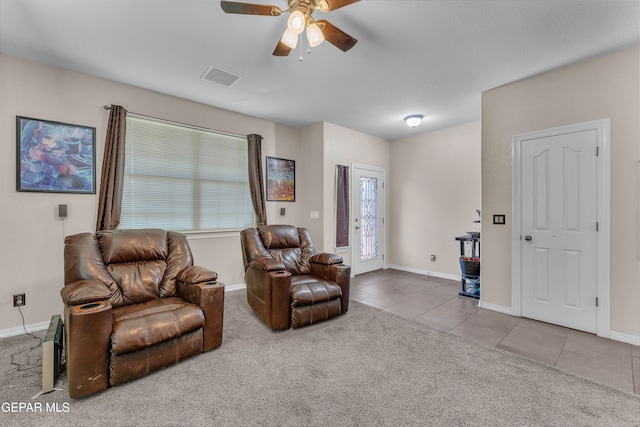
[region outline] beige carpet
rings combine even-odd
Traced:
[[[49,425],[169,426],[186,425],[239,426],[330,426],[343,425],[374,426],[421,425],[446,426],[640,426],[640,398],[496,348],[486,347],[358,303],[352,303],[349,313],[333,320],[301,329],[275,333],[265,329],[246,304],[243,290],[226,295],[224,340],[221,347],[140,379],[83,399],[69,399],[64,376],[57,384],[62,390],[31,399],[40,389],[40,348],[28,349],[39,341],[25,335],[0,340],[0,424],[4,426]]]

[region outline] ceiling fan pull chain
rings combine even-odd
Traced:
[[[302,32],[301,34],[300,32],[299,37],[300,54],[299,61],[301,62],[303,61],[302,50],[303,49],[302,46],[303,41]]]

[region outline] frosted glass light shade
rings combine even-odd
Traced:
[[[288,28],[284,31],[282,38],[281,37],[281,42],[287,46],[292,49],[295,49],[297,45],[298,39],[298,35],[292,31]]]
[[[304,15],[301,11],[297,10],[291,13],[287,24],[289,30],[296,34],[299,34],[303,32],[305,25],[305,19]]]
[[[420,115],[411,115],[404,118],[405,121],[408,126],[414,128],[418,126],[421,122],[424,116]]]
[[[311,23],[307,28],[307,38],[310,46],[315,47],[321,44],[325,39],[324,35],[319,27],[316,23]]]

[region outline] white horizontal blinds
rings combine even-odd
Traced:
[[[127,116],[125,180],[120,228],[137,228],[154,227],[178,231],[231,229],[244,228],[253,224],[253,209],[251,204],[247,174],[247,143],[245,138],[226,135],[196,128],[142,118]]]
[[[244,228],[253,226],[254,220],[254,213],[250,195],[248,176],[248,164],[247,143],[246,139],[220,134],[200,132],[199,136],[199,153],[197,161],[198,177],[199,206],[197,211],[199,224],[199,229],[221,229]]]

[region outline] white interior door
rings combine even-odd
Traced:
[[[592,129],[523,140],[521,147],[521,221],[522,233],[521,238],[522,316],[589,332],[597,332],[597,271],[598,267],[597,246],[598,210],[598,165],[597,160],[598,132]]]
[[[353,228],[354,241],[352,261],[352,273],[355,275],[384,268],[384,260],[385,236],[384,232],[385,204],[384,188],[385,170],[378,168],[359,165],[352,165],[352,185],[351,198],[353,202],[351,223]]]

